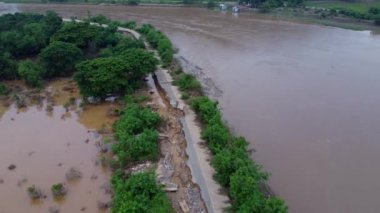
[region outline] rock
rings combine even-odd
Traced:
[[[8,166],[8,170],[13,170],[17,167],[13,164],[12,164]]]
[[[80,179],[82,176],[82,174],[78,169],[74,168],[70,168],[70,169],[66,174],[66,178],[68,181],[72,181]]]
[[[178,185],[174,183],[171,183],[167,182],[169,183],[164,183],[165,187],[164,186],[164,191],[170,192],[174,192],[178,191]]]
[[[151,162],[148,161],[148,162],[140,164],[137,165],[126,170],[125,169],[125,174],[127,175],[134,174],[146,171],[150,169],[154,166]]]
[[[185,200],[183,200],[179,202],[180,207],[183,212],[185,213],[189,213],[190,211],[190,210]]]
[[[82,207],[81,210],[82,211],[86,211],[86,207]]]
[[[0,179],[0,184],[3,184],[4,182],[4,181],[1,177]]]

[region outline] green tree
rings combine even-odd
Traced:
[[[11,55],[8,53],[0,53],[0,80],[13,80],[17,78],[18,77],[17,72],[17,63],[13,60],[11,59]]]
[[[142,49],[129,49],[122,52],[122,54],[116,57],[100,58],[80,63],[77,67],[78,72],[76,73],[75,78],[81,90],[82,95],[87,96],[94,96],[103,98],[110,94],[124,94],[127,89],[132,89],[138,86],[144,76],[154,71],[156,66],[157,62],[152,53]]]
[[[57,13],[53,11],[47,11],[45,16],[43,20],[43,22],[45,25],[45,31],[48,37],[52,36],[55,33],[62,27],[63,22],[61,17],[59,17]]]
[[[121,92],[126,89],[128,85],[128,81],[126,79],[126,74],[128,70],[128,63],[119,58],[113,57],[107,58],[101,58],[85,61],[80,63],[76,65],[77,72],[75,73],[74,78],[77,82],[80,88],[81,94],[84,96],[92,96],[99,97],[103,98],[112,93]]]
[[[74,71],[74,65],[82,59],[82,54],[81,50],[74,45],[70,43],[56,41],[51,43],[47,47],[43,49],[39,55],[41,63],[46,71],[45,76],[48,78],[59,76],[67,76]]]
[[[30,60],[27,60],[20,62],[18,68],[18,73],[21,78],[24,79],[27,84],[34,87],[42,87],[42,82],[44,74],[44,71],[42,67],[38,64],[37,64]]]

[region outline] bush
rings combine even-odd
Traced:
[[[217,117],[220,117],[220,113],[217,107],[218,103],[212,100],[205,96],[201,96],[194,99],[191,104],[193,108],[200,116],[203,122],[207,124],[214,118],[215,119],[217,119]]]
[[[115,47],[110,47],[106,49],[105,49],[101,52],[101,56],[103,57],[116,56],[120,55],[126,52],[127,50],[136,48],[139,49],[145,49],[145,46],[143,40],[140,39],[138,40],[128,37],[124,37],[120,39]]]
[[[216,4],[214,0],[209,0],[207,3],[207,8],[210,8],[211,9],[216,7]]]
[[[0,96],[5,95],[7,92],[7,88],[4,84],[0,82]]]
[[[129,107],[121,112],[121,116],[114,126],[116,138],[120,141],[124,141],[131,135],[133,136],[141,133],[145,129],[151,129],[155,128],[159,124],[161,120],[159,115],[151,110],[147,108],[143,108],[135,104],[131,104]]]
[[[118,160],[122,168],[128,163],[136,161],[153,160],[157,160],[159,156],[158,137],[158,133],[156,130],[144,129],[143,132],[138,135],[134,136],[128,135],[125,140],[119,140],[119,142],[114,144],[112,148],[114,154],[118,155]]]
[[[127,0],[128,5],[135,5],[133,6],[139,5],[140,1],[138,0]]]
[[[174,83],[183,91],[191,90],[195,91],[199,91],[201,90],[201,86],[199,82],[197,80],[194,75],[188,74],[183,74],[179,76],[178,81],[177,79]]]
[[[21,78],[24,79],[27,84],[34,87],[42,87],[42,80],[44,75],[44,71],[42,67],[38,64],[35,63],[30,60],[26,60],[22,62],[21,61],[18,67],[18,73]]]
[[[59,76],[68,76],[74,71],[75,65],[78,61],[82,60],[82,54],[81,50],[77,48],[74,44],[64,42],[56,41],[51,43],[45,48],[40,52],[39,56],[41,63],[46,70],[45,77],[49,78]]]
[[[101,15],[97,15],[95,16],[91,16],[85,20],[88,22],[92,22],[102,24],[107,24],[111,23],[111,20],[106,17],[107,16]]]
[[[128,212],[151,212],[166,213],[173,212],[170,205],[169,201],[166,195],[161,188],[156,182],[154,173],[150,172],[137,173],[131,176],[126,180],[122,177],[122,172],[117,172],[112,179],[112,185],[114,189],[114,195],[112,203],[113,204],[112,211],[113,213]]]
[[[174,50],[171,41],[161,32],[155,29],[150,25],[148,25],[144,24],[138,31],[146,36],[146,37],[148,41],[152,47],[157,48],[157,50],[161,58],[164,67],[168,67],[171,65],[173,58]]]
[[[332,8],[334,9],[340,12],[338,13],[340,14],[351,17],[358,19],[370,20],[371,19],[371,15],[367,13],[358,12],[350,9],[342,8]]]
[[[129,22],[125,22],[121,24],[121,26],[127,28],[131,29],[135,29],[137,25],[136,21],[127,21]]]
[[[377,15],[374,19],[374,23],[379,26],[380,26],[380,15]]]

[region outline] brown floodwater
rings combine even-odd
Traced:
[[[82,17],[87,15],[89,10],[92,14],[104,14],[112,18],[123,20],[132,19],[153,24],[168,34],[179,50],[179,54],[195,65],[199,66],[207,77],[210,77],[223,92],[218,96],[225,118],[234,131],[248,138],[251,144],[256,150],[254,158],[264,166],[272,175],[270,182],[272,189],[286,200],[292,212],[298,213],[343,212],[378,212],[380,185],[380,171],[377,166],[380,159],[380,37],[368,31],[354,31],[329,27],[279,21],[252,14],[244,14],[234,15],[193,8],[148,7],[61,5],[23,5],[22,10],[41,12],[52,8],[66,17],[76,16]]]
[[[97,132],[103,126],[114,122],[116,118],[107,116],[108,109],[118,107],[111,103],[81,107],[79,106],[80,98],[77,87],[73,81],[68,79],[60,79],[52,82],[41,92],[26,92],[24,86],[17,90],[17,94],[25,94],[28,107],[19,109],[11,99],[0,101],[0,180],[0,212],[4,213],[23,212],[49,212],[49,208],[54,207],[58,208],[63,212],[105,212],[98,208],[98,201],[107,202],[111,199],[110,194],[105,192],[109,189],[110,171],[100,163],[102,157],[99,146],[103,136]],[[63,199],[54,199],[50,187],[58,183],[64,183],[69,189]],[[38,200],[31,200],[27,192],[27,188],[33,185],[41,189],[46,198]],[[73,167],[81,172],[82,176],[79,180],[71,181],[66,179],[66,174]],[[20,82],[8,82],[10,87],[19,86]],[[12,164],[17,167],[13,170],[7,168]],[[67,107],[68,102],[72,102],[71,106]],[[48,106],[53,107],[48,110]]]

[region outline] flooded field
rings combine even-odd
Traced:
[[[82,17],[88,14],[103,14],[115,19],[123,20],[132,19],[153,24],[167,33],[179,49],[179,55],[184,57],[207,77],[211,78],[221,90],[217,95],[225,117],[234,131],[247,137],[256,151],[254,158],[264,165],[265,169],[273,174],[269,182],[275,192],[285,198],[290,208],[290,212],[301,213],[340,212],[353,213],[360,212],[367,213],[378,212],[378,200],[380,172],[377,168],[377,164],[380,160],[380,95],[380,71],[380,36],[367,31],[354,31],[328,27],[278,21],[252,14],[240,14],[236,16],[226,13],[212,12],[205,9],[188,8],[63,5],[40,5],[35,4],[19,6],[22,10],[40,12],[53,9],[65,17]]]
[[[108,110],[118,107],[110,103],[92,106],[80,107],[80,97],[77,86],[71,79],[59,79],[49,84],[46,89],[41,92],[25,89],[20,82],[10,83],[14,94],[0,100],[0,133],[1,137],[0,162],[0,212],[4,213],[21,212],[57,212],[53,210],[59,209],[63,212],[107,212],[99,209],[98,203],[110,202],[109,185],[110,170],[101,165],[102,154],[99,147],[103,136],[99,132],[105,133],[116,118],[108,116]],[[67,193],[64,197],[57,199],[53,197],[51,189],[52,184],[63,183],[67,188]],[[32,200],[27,193],[27,188],[33,185],[41,190],[43,198]],[[77,173],[78,178],[73,178],[73,171]]]

